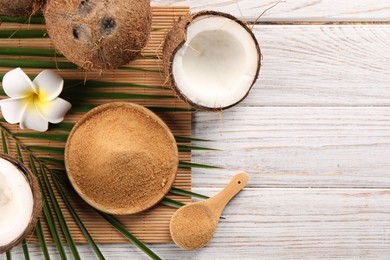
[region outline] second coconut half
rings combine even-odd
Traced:
[[[189,103],[193,108],[202,110],[215,111],[223,110],[231,107],[242,101],[248,94],[258,77],[261,64],[261,54],[258,42],[249,27],[237,18],[225,13],[210,11],[205,11],[182,17],[167,35],[163,50],[164,60],[164,69],[168,84],[174,89],[179,97]]]

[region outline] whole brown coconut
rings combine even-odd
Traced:
[[[45,1],[41,0],[0,0],[0,13],[7,16],[26,17],[30,17],[41,9]]]
[[[113,69],[125,64],[134,59],[146,45],[148,40],[151,29],[151,9],[149,0],[130,0],[126,1],[118,0],[48,0],[44,10],[44,14],[49,35],[51,38],[55,47],[68,59],[84,69],[95,70]]]

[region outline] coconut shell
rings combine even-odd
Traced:
[[[44,3],[44,0],[0,0],[0,13],[7,16],[24,17],[29,17],[33,15],[41,9]]]
[[[192,108],[207,111],[221,111],[234,106],[244,100],[249,93],[250,90],[256,81],[259,75],[261,64],[261,59],[262,57],[260,48],[255,36],[249,27],[243,22],[237,18],[229,14],[215,11],[202,11],[197,13],[187,15],[180,18],[173,26],[171,30],[167,34],[163,48],[163,67],[167,85],[173,89],[178,97],[188,103]],[[252,37],[255,43],[258,54],[258,67],[252,84],[246,95],[239,101],[227,107],[213,108],[202,106],[193,102],[189,99],[181,92],[176,83],[173,74],[173,59],[178,50],[185,44],[188,26],[196,19],[200,19],[209,16],[221,16],[233,20],[242,26]]]
[[[44,10],[44,14],[49,35],[55,47],[68,59],[82,68],[90,70],[100,70],[113,69],[125,64],[135,59],[147,43],[151,29],[151,13],[150,0],[130,0],[126,1],[118,0],[48,0]]]
[[[18,161],[13,158],[6,155],[0,154],[0,158],[4,159],[10,162],[19,168],[19,169],[24,175],[29,185],[30,185],[33,196],[33,209],[32,213],[31,218],[28,225],[22,234],[16,239],[7,245],[0,247],[0,254],[7,251],[21,243],[23,239],[27,238],[31,235],[35,228],[36,223],[42,209],[42,197],[41,193],[36,177],[22,164]]]

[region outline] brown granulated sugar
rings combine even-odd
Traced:
[[[66,149],[66,166],[69,178],[79,195],[90,204],[100,210],[113,214],[128,214],[137,213],[154,205],[166,195],[174,180],[178,165],[178,155],[177,146],[173,136],[166,125],[155,115],[150,111],[140,106],[129,103],[120,102],[101,106],[86,114],[75,127],[70,135]]]
[[[216,228],[217,224],[213,218],[210,209],[203,205],[188,204],[190,205],[184,207],[179,210],[181,214],[174,214],[171,221],[170,229],[171,235],[175,243],[181,247],[188,250],[195,250],[200,248],[206,245],[213,236],[214,232]]]

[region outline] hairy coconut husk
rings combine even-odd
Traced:
[[[116,0],[48,0],[44,10],[44,14],[49,35],[52,40],[55,47],[66,57],[71,61],[83,68],[91,70],[96,70],[113,69],[125,64],[132,60],[134,60],[147,43],[151,29],[151,13],[150,0],[130,0],[126,1]]]
[[[0,158],[4,159],[10,162],[19,168],[19,169],[24,175],[29,185],[30,185],[33,197],[33,209],[32,213],[31,218],[28,225],[22,234],[16,239],[7,245],[0,247],[0,253],[8,251],[12,248],[21,243],[23,239],[27,238],[31,235],[35,228],[36,223],[42,209],[42,197],[41,193],[36,177],[22,164],[18,161],[11,157],[1,154],[0,153]]]
[[[40,11],[45,1],[43,0],[0,0],[0,13],[7,16],[24,17],[29,17]]]
[[[171,30],[167,34],[163,48],[163,67],[167,85],[171,87],[175,92],[178,97],[188,103],[192,108],[207,111],[221,111],[229,108],[236,105],[246,98],[249,93],[250,89],[248,91],[246,95],[239,101],[229,106],[220,108],[213,108],[202,106],[198,104],[193,102],[184,95],[180,90],[175,82],[172,70],[173,68],[173,60],[176,53],[186,42],[187,27],[196,19],[201,19],[202,17],[213,16],[221,16],[233,20],[239,24],[250,34],[254,41],[259,55],[258,61],[258,65],[256,75],[251,86],[252,87],[256,81],[258,77],[261,65],[261,53],[260,48],[254,35],[250,28],[243,22],[237,18],[229,14],[221,12],[213,11],[202,11],[196,13],[187,15],[180,18],[173,26]]]

